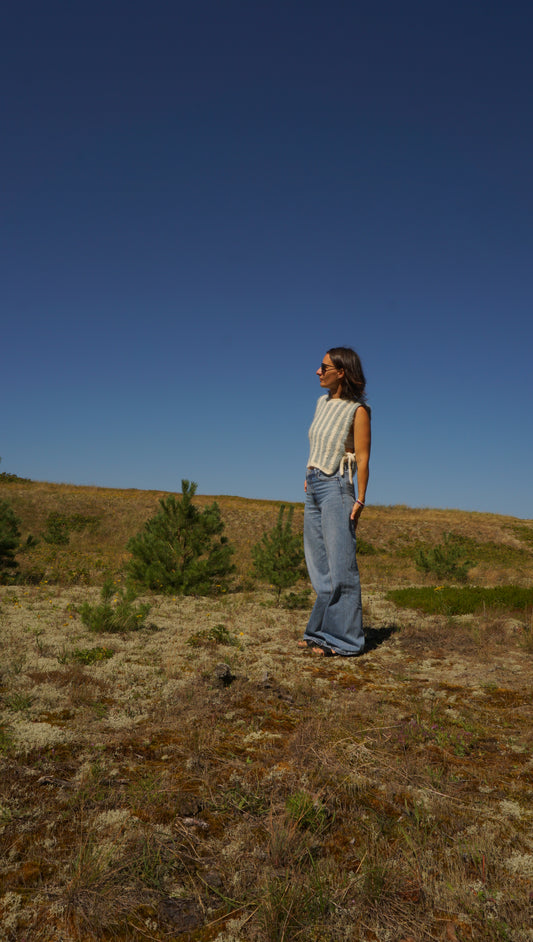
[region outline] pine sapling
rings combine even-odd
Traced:
[[[234,549],[223,534],[224,526],[216,501],[201,511],[192,502],[197,484],[182,479],[182,494],[178,497],[172,495],[161,500],[159,512],[146,522],[143,529],[128,542],[128,549],[133,553],[128,568],[129,576],[138,584],[155,591],[167,593],[205,595],[216,589],[226,588],[225,578],[234,570],[231,560]]]
[[[289,507],[286,519],[284,522],[285,505],[281,505],[276,524],[268,533],[264,533],[261,539],[252,549],[252,554],[255,571],[259,577],[266,581],[277,590],[277,601],[280,605],[281,591],[294,585],[306,571],[303,564],[304,553],[301,535],[292,533],[293,506]]]

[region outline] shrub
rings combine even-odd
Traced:
[[[95,529],[99,522],[98,517],[85,515],[77,513],[68,515],[53,511],[48,515],[46,523],[46,529],[43,534],[43,538],[48,544],[63,545],[68,545],[70,538],[70,533],[80,531],[88,527]]]
[[[18,565],[15,556],[20,544],[20,533],[19,526],[20,522],[8,501],[2,500],[0,503],[0,583],[4,583],[12,581],[15,576]]]
[[[258,576],[272,585],[277,591],[277,599],[279,604],[282,589],[287,588],[295,584],[305,571],[303,564],[304,553],[301,535],[292,533],[292,522],[294,507],[290,506],[285,523],[284,518],[285,505],[281,505],[277,522],[270,532],[264,533],[260,541],[253,546],[252,551],[254,567]]]
[[[141,603],[137,607],[134,603],[137,597],[134,588],[130,585],[125,589],[116,587],[112,580],[108,577],[101,591],[101,604],[91,605],[86,601],[80,608],[80,614],[83,624],[93,632],[129,632],[145,627],[145,620],[151,608],[149,603]]]
[[[282,599],[283,607],[289,610],[304,610],[309,608],[311,591],[309,588],[305,588],[298,592],[290,592]]]
[[[424,550],[421,546],[415,553],[415,563],[417,568],[424,572],[435,576],[440,580],[450,579],[460,582],[467,582],[468,572],[471,564],[465,557],[465,549],[460,538],[456,538],[451,534],[445,534],[444,542],[436,546]]]
[[[89,665],[109,659],[115,654],[114,649],[99,646],[85,649],[75,649],[70,656],[71,660],[78,663]]]
[[[47,543],[57,545],[67,545],[69,542],[69,533],[68,522],[65,516],[57,512],[53,512],[48,516],[46,529],[43,534],[43,538]]]
[[[0,483],[33,483],[31,479],[21,477],[13,473],[1,472],[0,475]]]
[[[377,555],[378,551],[372,544],[360,537],[357,537],[357,555]]]
[[[159,512],[145,523],[143,530],[129,541],[128,548],[133,555],[128,567],[128,573],[135,582],[152,590],[173,594],[192,594],[205,595],[216,589],[226,589],[225,578],[235,569],[230,560],[234,550],[223,535],[224,525],[216,501],[201,511],[191,503],[197,487],[195,483],[182,479],[182,493],[179,499],[173,495],[161,500]]]
[[[239,646],[239,641],[229,631],[223,624],[216,624],[210,628],[197,631],[187,639],[187,644],[192,647],[199,647],[213,645],[220,645]]]

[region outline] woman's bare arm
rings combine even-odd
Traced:
[[[353,430],[354,438],[354,449],[357,465],[357,497],[364,505],[369,476],[369,465],[371,445],[371,426],[369,413],[364,406],[360,406],[355,413]],[[355,503],[350,516],[356,526],[363,508],[360,503]]]

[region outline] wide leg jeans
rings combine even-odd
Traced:
[[[317,469],[307,469],[307,486],[304,519],[304,545],[306,562],[310,578],[317,597],[304,636],[305,640],[329,647],[338,654],[347,656],[360,654],[364,649],[360,580],[356,557],[356,540],[355,529],[350,517],[354,501],[354,486],[338,473],[328,475]]]

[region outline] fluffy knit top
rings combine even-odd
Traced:
[[[308,466],[318,468],[327,474],[334,474],[339,467],[345,451],[346,442],[350,432],[356,410],[362,403],[358,401],[335,398],[324,395],[318,399],[314,417],[309,430],[310,450]]]

